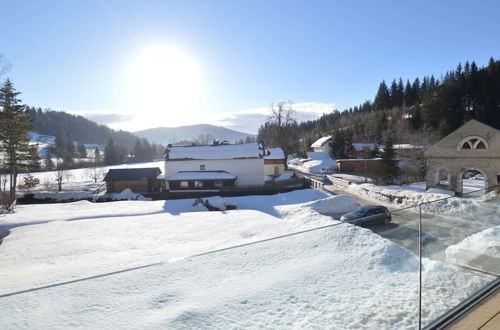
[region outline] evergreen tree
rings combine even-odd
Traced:
[[[17,183],[17,176],[20,171],[35,168],[38,161],[37,148],[29,144],[28,132],[31,128],[31,121],[27,115],[24,106],[20,104],[20,100],[16,98],[20,93],[16,91],[9,79],[0,87],[0,153],[4,155],[4,165],[10,176],[10,199],[12,203],[15,199],[15,195]]]
[[[379,88],[376,96],[375,97],[374,103],[375,109],[389,109],[391,106],[391,97],[387,86],[385,82],[386,81],[382,81],[379,86]]]
[[[123,146],[117,143],[112,139],[111,138],[105,148],[104,159],[105,164],[108,165],[114,165],[119,164],[125,162],[125,160],[127,156],[127,152]]]
[[[398,165],[398,160],[397,160],[392,137],[389,133],[384,141],[384,148],[381,154],[382,161],[383,165],[383,174],[387,177],[388,182],[393,182],[394,178],[398,176],[400,172],[400,169]]]
[[[87,158],[87,149],[85,145],[81,143],[78,143],[77,148],[77,153],[79,158]]]
[[[44,157],[44,165],[47,170],[53,170],[55,167],[55,165],[52,159],[52,156],[49,150],[47,150]]]

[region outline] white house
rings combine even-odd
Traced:
[[[322,137],[313,143],[311,146],[314,152],[325,152],[329,153],[330,152],[330,148],[329,144],[332,138],[331,136],[324,136],[326,137]]]
[[[265,175],[274,176],[278,176],[284,173],[285,169],[285,161],[286,163],[284,151],[280,148],[268,148],[268,154],[264,158],[264,169]]]
[[[249,144],[226,144],[203,146],[169,146],[166,151],[165,158],[165,171],[166,189],[172,191],[214,191],[226,188],[242,188],[252,186],[264,186],[264,156],[266,152],[262,145],[255,143]]]

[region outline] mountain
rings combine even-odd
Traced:
[[[202,134],[206,138],[208,137],[215,138],[221,141],[225,140],[231,143],[237,142],[241,139],[245,140],[247,138],[255,138],[256,136],[252,134],[237,131],[222,127],[206,124],[200,124],[198,125],[194,125],[174,127],[160,127],[134,132],[134,134],[142,138],[145,138],[152,142],[165,144],[186,141],[196,141]]]
[[[132,149],[138,137],[133,134],[125,131],[116,131],[104,125],[100,125],[81,116],[67,113],[62,111],[44,110],[31,107],[27,107],[27,113],[33,122],[33,130],[42,135],[56,136],[59,131],[63,130],[70,140],[77,141],[86,144],[92,144],[105,145],[110,138],[123,145],[128,149]]]

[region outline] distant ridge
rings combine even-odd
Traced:
[[[237,131],[222,127],[206,124],[199,124],[197,125],[193,125],[174,127],[161,127],[132,132],[136,135],[143,138],[147,138],[151,142],[164,144],[173,143],[184,141],[194,141],[201,135],[209,135],[220,140],[226,140],[231,143],[237,142],[241,139],[245,139],[249,137],[255,138],[257,135]]]

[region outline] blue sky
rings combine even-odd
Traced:
[[[459,61],[474,60],[480,65],[485,65],[490,57],[500,58],[500,3],[495,1],[311,1],[237,1],[3,1],[0,5],[3,30],[0,52],[13,66],[8,75],[22,94],[23,103],[73,112],[101,114],[126,116],[127,120],[112,126],[131,130],[152,127],[218,121],[228,126],[246,130],[244,125],[223,121],[230,114],[233,121],[238,121],[236,114],[242,110],[258,108],[257,113],[276,100],[287,99],[297,102],[321,102],[342,109],[373,98],[380,81],[401,77],[410,79],[432,74],[438,76],[447,70],[454,68]],[[140,62],[135,71],[145,66],[142,52],[157,48],[179,50],[188,60],[177,63],[179,57],[174,57],[170,66],[162,67],[162,76],[169,76],[166,82],[156,76],[155,84],[168,86],[178,80],[174,77],[190,69],[188,63],[195,63],[196,74],[181,87],[173,86],[174,93],[155,89],[148,77],[130,73],[130,68]],[[186,105],[169,101],[180,97],[187,100]],[[146,91],[151,90],[159,95],[149,97]],[[172,68],[177,71],[171,75],[166,73]]]

